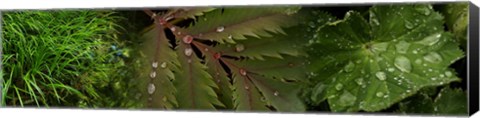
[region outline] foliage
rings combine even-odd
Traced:
[[[11,105],[64,106],[122,108],[139,108],[177,110],[217,110],[294,112],[317,111],[348,112],[371,112],[424,113],[442,115],[459,115],[466,114],[466,93],[453,83],[462,83],[464,73],[460,67],[466,67],[466,63],[456,63],[463,58],[466,50],[459,45],[465,45],[466,11],[454,11],[450,9],[463,8],[467,6],[449,4],[436,8],[429,4],[403,4],[401,5],[377,5],[361,7],[342,7],[345,11],[336,8],[287,6],[251,7],[216,7],[176,8],[156,10],[130,11],[118,11],[120,15],[109,11],[69,11],[49,12],[29,11],[8,13],[4,18],[4,54],[3,59],[6,82],[3,90],[6,97],[4,103]]]
[[[318,29],[318,36],[311,47],[314,47],[311,51],[312,70],[316,73],[312,80],[319,82],[314,89],[318,96],[312,98],[314,102],[321,102],[327,98],[332,111],[378,111],[387,108],[403,99],[414,94],[423,87],[444,85],[454,81],[460,80],[448,66],[457,60],[463,57],[463,51],[459,49],[458,44],[450,33],[443,31],[443,19],[442,15],[434,11],[430,5],[380,5],[374,6],[368,11],[369,19],[364,19],[358,12],[352,11],[347,12],[344,19],[329,23]]]
[[[19,106],[94,106],[106,101],[109,97],[101,91],[114,82],[120,76],[111,76],[118,71],[114,69],[124,66],[119,63],[109,62],[109,60],[115,59],[114,53],[108,49],[114,43],[114,39],[116,39],[117,27],[115,23],[119,18],[114,16],[111,12],[97,11],[99,12],[87,11],[23,11],[21,12],[5,12],[3,18],[3,29],[2,33],[3,45],[3,69],[5,81],[4,86],[2,90],[4,98],[2,102],[6,105]]]

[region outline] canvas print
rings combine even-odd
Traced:
[[[468,2],[454,3],[421,3],[346,5],[321,5],[249,6],[207,7],[209,6],[129,9],[79,9],[2,11],[2,64],[3,70],[2,107],[17,107],[163,110],[173,110],[231,112],[333,113],[377,113],[443,115],[467,115],[466,77],[467,67],[466,55],[468,16]]]

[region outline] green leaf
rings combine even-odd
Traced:
[[[460,42],[462,46],[466,48],[467,39],[467,35],[469,6],[469,2],[464,2],[460,3],[451,3],[443,5],[440,9],[441,13],[445,14],[445,22],[448,28],[455,36]]]
[[[166,37],[162,27],[157,26],[143,35],[144,42],[139,47],[139,54],[137,62],[141,64],[141,69],[143,72],[139,73],[138,78],[141,82],[139,84],[142,96],[140,100],[145,101],[145,105],[148,107],[157,108],[165,108],[170,109],[174,108],[178,106],[175,96],[176,90],[171,81],[175,79],[173,71],[177,71],[179,63],[176,53],[172,50],[167,38]],[[153,94],[149,94],[148,90],[151,85],[149,84],[153,84],[154,91]]]
[[[282,27],[287,27],[295,24],[294,19],[297,17],[289,17],[286,11],[291,11],[289,7],[271,7],[267,8],[257,7],[242,8],[238,7],[233,7],[231,8],[225,8],[222,12],[222,9],[218,9],[207,13],[203,16],[198,19],[193,26],[187,28],[186,31],[193,35],[197,38],[207,40],[212,40],[217,41],[221,43],[227,42],[234,43],[234,39],[244,39],[248,36],[259,37],[261,36],[268,37],[272,34],[267,32],[279,33],[283,33]]]
[[[442,16],[433,10],[430,5],[386,5],[382,6],[375,6],[370,9],[368,21],[362,17],[359,13],[351,11],[346,14],[344,19],[330,23],[320,28],[318,32],[318,37],[314,44],[312,44],[309,53],[311,62],[310,67],[314,72],[313,80],[318,83],[319,90],[325,89],[324,93],[317,95],[321,98],[315,98],[317,103],[327,99],[332,110],[336,112],[343,111],[356,111],[360,110],[371,111],[378,111],[384,109],[401,100],[416,93],[419,89],[428,86],[434,86],[443,85],[459,79],[452,70],[448,69],[448,66],[460,58],[464,57],[463,52],[458,48],[458,44],[454,41],[451,34],[443,31]]]
[[[268,60],[260,60],[224,61],[231,69],[232,73],[234,73],[234,85],[236,89],[236,98],[243,98],[249,101],[245,103],[238,103],[239,108],[247,107],[252,109],[257,108],[262,109],[265,105],[258,103],[255,104],[259,106],[252,107],[251,105],[256,103],[255,100],[260,100],[265,99],[266,104],[274,107],[277,111],[286,112],[295,112],[304,111],[305,107],[301,99],[297,98],[300,90],[299,83],[293,83],[285,81],[290,80],[302,81],[305,77],[305,67],[303,62],[303,58],[288,56],[283,59],[272,58],[268,58]],[[257,88],[261,95],[262,96],[256,94]],[[236,65],[236,67],[232,67],[232,65]]]
[[[255,59],[264,60],[264,56],[269,57],[284,58],[280,55],[284,54],[294,56],[306,55],[305,54],[302,49],[304,44],[306,43],[306,38],[299,38],[306,34],[303,30],[305,25],[299,25],[291,28],[286,28],[287,34],[277,34],[271,37],[264,37],[260,38],[250,37],[246,37],[246,40],[240,40],[235,43],[237,44],[228,44],[216,46],[215,49],[217,51],[221,51],[223,55],[226,55],[238,57],[247,57],[251,59]]]
[[[209,52],[203,52],[204,55],[206,55],[205,58],[206,64],[208,67],[208,73],[214,78],[212,78],[216,83],[219,89],[215,89],[220,101],[225,105],[225,108],[230,109],[234,109],[233,92],[233,86],[230,81],[230,79],[228,76],[228,74],[217,59],[214,59],[214,54],[210,54]],[[200,44],[199,45],[207,47],[204,45]],[[204,51],[206,50],[201,50]]]
[[[215,109],[214,105],[223,107],[224,105],[219,101],[214,89],[218,88],[217,84],[212,80],[212,76],[207,72],[207,68],[205,65],[201,64],[199,59],[195,57],[192,47],[190,45],[180,44],[177,50],[177,53],[179,56],[178,60],[180,61],[181,70],[176,73],[177,79],[173,82],[178,91],[177,98],[179,105],[180,109],[199,109],[204,110],[211,109]]]
[[[182,19],[190,18],[195,19],[195,16],[199,16],[204,15],[205,12],[209,12],[215,9],[216,8],[208,7],[197,7],[193,8],[173,8],[172,12],[173,11],[175,11],[174,13],[174,17],[177,18],[184,18]]]
[[[444,115],[468,115],[468,107],[467,96],[466,92],[465,92],[460,89],[452,89],[448,87],[443,89],[442,89],[436,98],[434,102],[435,111],[437,114]]]
[[[425,114],[448,115],[468,115],[467,102],[467,97],[465,92],[460,89],[452,89],[449,87],[444,87],[438,94],[434,100],[428,95],[430,92],[424,90],[415,95],[410,97],[399,103],[399,109],[396,111],[406,114]]]

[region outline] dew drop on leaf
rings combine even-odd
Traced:
[[[383,52],[387,50],[389,44],[385,42],[381,43],[376,43],[372,45],[372,49],[376,52]]]
[[[431,80],[434,81],[438,78],[435,77],[432,77]]]
[[[364,82],[363,78],[359,78],[355,79],[355,82],[359,85],[363,85],[364,83]]]
[[[233,39],[233,35],[229,35],[228,38],[229,39]]]
[[[355,64],[353,62],[349,62],[344,68],[345,72],[352,72],[354,70]]]
[[[247,74],[246,70],[242,69],[239,69],[240,74],[244,76],[248,75]]]
[[[386,80],[387,77],[386,76],[385,72],[379,71],[380,72],[376,72],[375,76],[380,80],[383,80],[381,81]]]
[[[152,71],[150,74],[151,79],[152,78],[155,78],[156,76],[156,71]]]
[[[186,48],[184,52],[186,56],[191,56],[193,53],[193,49],[191,48]]]
[[[410,61],[407,57],[403,56],[397,56],[394,61],[394,63],[395,67],[396,67],[403,72],[407,72],[407,73],[411,72],[412,68],[411,62]]]
[[[441,34],[439,33],[437,34],[436,34],[428,36],[421,40],[417,42],[417,43],[429,46],[431,46],[437,43],[437,41],[438,43],[441,37]]]
[[[405,26],[407,29],[411,29],[415,26],[409,21],[405,21]]]
[[[158,66],[158,62],[154,61],[152,64],[153,69],[154,68],[157,68]]]
[[[420,59],[416,59],[415,62],[417,64],[421,64],[422,62],[422,60]]]
[[[377,97],[381,97],[385,95],[384,94],[383,92],[377,92],[376,95]]]
[[[165,62],[161,62],[163,63],[159,66],[162,68],[166,68],[167,67],[167,63]]]
[[[224,31],[224,27],[222,26],[218,27],[216,29],[217,32],[223,32]]]
[[[429,53],[423,57],[424,59],[425,60],[429,62],[436,63],[438,63],[442,61],[442,59],[441,55],[436,52],[431,52]]]
[[[387,71],[392,72],[396,71],[395,70],[394,68],[388,68]]]
[[[187,35],[183,37],[183,42],[187,44],[189,44],[193,41],[193,37],[189,35]]]
[[[221,54],[218,52],[213,55],[214,57],[214,59],[220,59],[221,58]]]
[[[407,43],[406,41],[400,41],[399,43],[395,45],[395,47],[398,53],[402,53],[402,54],[406,53],[409,48],[410,44],[411,43]]]
[[[247,90],[250,88],[247,86],[243,87]]]
[[[445,74],[447,77],[451,77],[453,75],[451,71],[446,71]]]
[[[377,18],[373,18],[372,20],[373,24],[378,25],[376,26],[380,25],[380,24]]]
[[[147,88],[147,92],[150,94],[153,94],[155,90],[155,85],[152,83],[150,83]]]
[[[236,44],[235,49],[237,52],[240,52],[244,50],[245,48],[246,47],[242,44]]]
[[[264,101],[265,103],[266,99],[265,97],[261,97],[260,99],[263,103]]]
[[[176,30],[176,27],[174,26],[169,29],[173,32],[177,31]]]
[[[356,100],[356,96],[355,96],[349,92],[348,91],[344,91],[342,95],[341,94],[339,99],[338,99],[339,101],[339,105],[344,106],[350,106],[354,104]]]
[[[278,96],[279,94],[278,90],[277,92],[276,90],[274,93],[274,96]]]
[[[335,86],[336,90],[340,90],[343,89],[343,85],[340,83]]]

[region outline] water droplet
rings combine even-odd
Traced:
[[[407,43],[406,41],[400,41],[399,43],[395,45],[397,52],[405,54],[403,53],[406,53],[409,48],[410,44],[411,43]]]
[[[407,57],[403,56],[397,56],[394,61],[394,63],[395,67],[396,67],[403,72],[407,72],[407,73],[411,72],[412,68],[411,62],[410,61]]]
[[[189,35],[187,35],[183,37],[183,42],[187,44],[189,44],[193,41],[193,37]]]
[[[186,48],[184,52],[186,56],[191,56],[193,53],[193,49],[191,48]]]
[[[356,100],[356,96],[355,96],[349,92],[348,91],[344,91],[343,94],[341,94],[339,99],[338,100],[339,105],[344,106],[350,106],[354,104]]]
[[[422,60],[420,59],[416,59],[415,62],[417,64],[421,64],[422,62]]]
[[[187,62],[187,63],[191,63],[192,61],[192,59],[188,59]]]
[[[169,29],[173,32],[175,32],[176,31],[176,27],[174,26],[173,26]]]
[[[419,52],[417,50],[413,50],[412,52],[413,54],[417,54]]]
[[[447,77],[450,77],[454,74],[450,71],[446,71],[445,74]]]
[[[393,68],[388,68],[387,71],[390,72],[394,72],[396,70]]]
[[[218,27],[216,29],[217,32],[223,32],[225,28],[222,26]]]
[[[431,80],[434,81],[438,78],[432,77]]]
[[[153,94],[155,90],[155,85],[152,83],[150,83],[147,88],[147,92],[150,94]]]
[[[336,90],[341,90],[343,87],[343,85],[339,83],[340,84],[338,84],[335,86]]]
[[[431,46],[437,43],[440,39],[441,36],[442,38],[442,34],[440,33],[436,33],[438,34],[434,34],[426,37],[421,40],[416,42],[416,43],[425,45],[430,46]]]
[[[408,29],[412,29],[414,26],[411,22],[406,20],[405,23],[405,27]]]
[[[235,50],[238,52],[240,52],[244,50],[245,48],[246,47],[242,44],[238,44],[235,46]]]
[[[355,66],[356,65],[352,62],[349,62],[344,68],[345,72],[352,72]]]
[[[156,61],[152,63],[152,67],[155,68],[159,67],[158,66],[158,61],[157,63]]]
[[[229,35],[228,38],[229,39],[233,39],[233,35]]]
[[[372,44],[372,49],[376,52],[382,52],[387,50],[389,43],[384,42],[382,43],[378,43]]]
[[[442,74],[439,75],[440,78],[444,78],[446,76]]]
[[[265,97],[261,97],[260,99],[263,103],[264,101],[265,103],[266,99]]]
[[[207,48],[203,49],[208,52],[210,50]]]
[[[384,94],[383,92],[377,92],[376,95],[377,97],[381,97],[385,95]]]
[[[240,74],[244,76],[248,75],[247,74],[246,70],[242,69],[239,69]]]
[[[247,86],[243,87],[247,90],[250,88]]]
[[[166,68],[167,67],[167,63],[165,62],[161,62],[163,63],[159,66],[162,68]]]
[[[378,26],[379,24],[380,26],[380,24],[377,18],[373,18],[372,21],[372,23]]]
[[[426,16],[430,15],[431,12],[429,8],[428,7],[420,6],[416,6],[415,9],[417,11],[424,15],[428,15]]]
[[[278,90],[277,92],[276,90],[274,93],[274,96],[278,96],[279,94]]]
[[[428,54],[424,56],[424,60],[425,60],[432,63],[438,63],[442,61],[442,59],[441,55],[435,52],[432,52],[428,53]]]
[[[214,59],[220,59],[221,57],[221,53],[218,52],[213,55]]]
[[[156,71],[152,71],[150,74],[151,79],[152,78],[155,78],[156,76]]]
[[[385,72],[379,71],[380,72],[376,72],[376,74],[375,74],[378,79],[384,81],[382,80],[386,80],[387,77],[386,76]]]
[[[355,82],[359,85],[363,85],[364,83],[364,82],[363,78],[359,78],[355,79]]]
[[[406,90],[407,93],[410,93],[412,91],[410,90]]]

